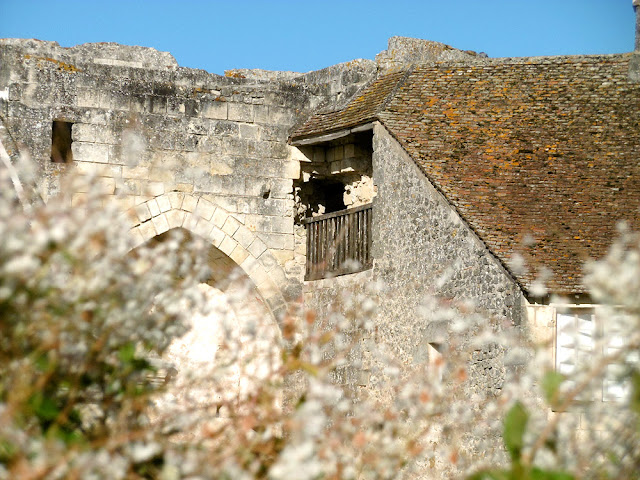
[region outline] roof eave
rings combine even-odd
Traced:
[[[373,129],[374,121],[369,121],[367,122],[353,127],[330,132],[324,132],[310,136],[292,137],[289,139],[289,143],[294,146],[306,146],[324,143],[356,133],[371,130]]]

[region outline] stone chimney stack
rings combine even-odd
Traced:
[[[635,25],[635,42],[634,51],[630,60],[629,67],[629,79],[634,82],[640,82],[640,0],[633,0],[633,6],[636,20]]]

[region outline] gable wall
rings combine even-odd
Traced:
[[[434,311],[423,303],[427,295],[437,296],[442,304],[455,306],[468,300],[472,301],[480,312],[495,319],[497,326],[521,324],[523,297],[517,286],[503,268],[444,198],[429,182],[425,176],[383,126],[376,125],[374,132],[373,172],[378,191],[373,210],[373,252],[375,260],[374,275],[385,282],[385,289],[378,313],[379,331],[383,341],[391,345],[406,364],[425,359],[428,343],[441,343],[446,333],[446,326],[432,321]],[[472,361],[472,369],[479,375],[476,381],[479,387],[499,391],[504,372],[498,351],[482,351]]]

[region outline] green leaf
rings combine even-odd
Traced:
[[[36,416],[42,421],[48,422],[56,419],[60,412],[56,403],[54,400],[40,392],[38,392],[31,396],[29,403]]]
[[[479,472],[478,472],[467,478],[467,480],[514,480],[511,472],[502,470],[484,470]]]
[[[514,461],[519,459],[524,444],[523,442],[523,438],[529,417],[528,413],[525,408],[520,402],[516,402],[507,413],[504,423],[504,430],[503,437],[505,445],[511,457]]]
[[[0,462],[4,463],[10,460],[18,453],[18,449],[13,443],[9,441],[4,439],[0,439]]]
[[[635,369],[631,375],[631,381],[632,389],[630,397],[630,407],[636,414],[640,414],[640,372]]]
[[[124,363],[131,363],[135,356],[135,345],[131,342],[124,345],[119,349],[118,354],[119,359]]]
[[[37,356],[34,362],[35,367],[41,372],[46,372],[49,368],[49,360],[47,355],[46,353]]]
[[[550,406],[554,406],[558,404],[558,394],[560,387],[562,383],[565,379],[564,375],[561,374],[555,371],[547,371],[544,376],[541,384],[544,395],[547,402]]]
[[[530,476],[531,480],[574,480],[574,476],[565,472],[551,471],[547,471],[539,469],[534,467],[531,472]]]

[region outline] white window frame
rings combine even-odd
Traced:
[[[567,382],[572,382],[571,377],[575,370],[594,358],[601,358],[613,353],[623,345],[623,337],[614,335],[606,345],[604,341],[604,334],[607,324],[601,306],[592,304],[575,304],[573,305],[554,305],[555,330],[554,335],[554,365],[557,372],[568,376]],[[629,384],[623,384],[615,378],[619,370],[619,366],[615,364],[607,365],[604,375],[601,375],[599,389],[593,389],[594,393],[592,398],[581,396],[577,397],[579,401],[621,402],[627,399],[630,392]]]

